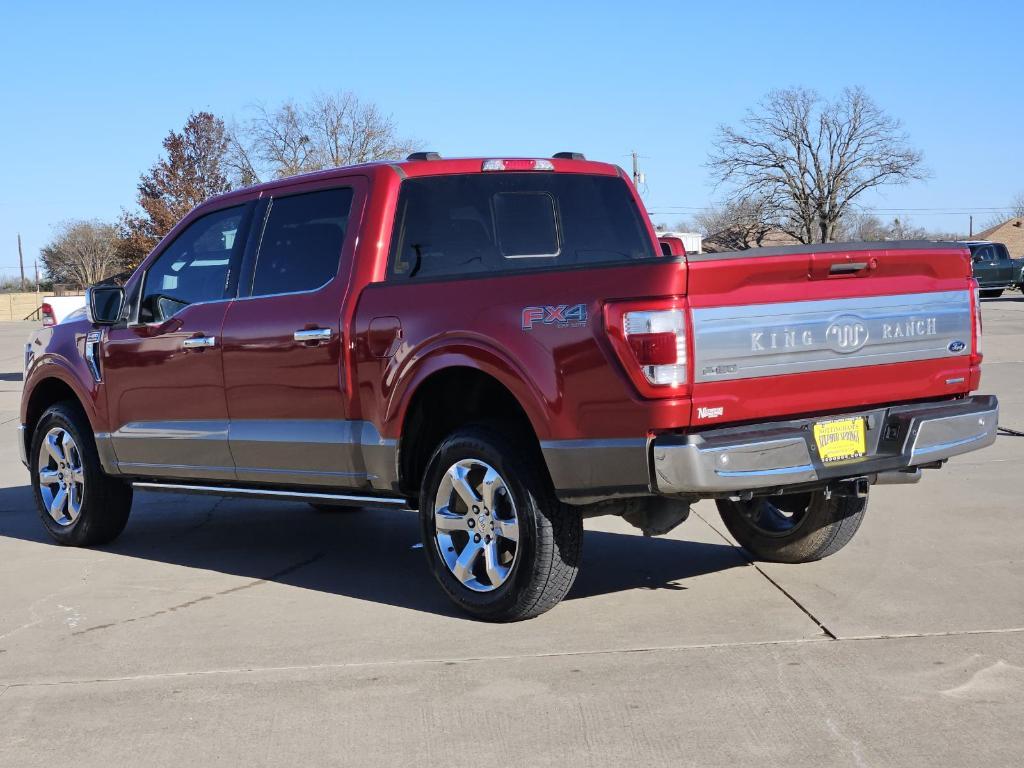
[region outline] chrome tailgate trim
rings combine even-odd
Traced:
[[[695,383],[742,379],[934,359],[962,357],[966,367],[971,341],[970,291],[951,291],[693,309]]]

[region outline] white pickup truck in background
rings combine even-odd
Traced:
[[[56,325],[79,313],[85,314],[85,295],[74,295],[72,296],[44,296],[41,306],[41,313],[42,323],[44,327]]]

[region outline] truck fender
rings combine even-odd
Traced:
[[[476,339],[460,339],[456,341],[449,340],[416,356],[406,370],[398,372],[396,382],[388,396],[382,433],[389,436],[400,437],[410,404],[422,384],[433,375],[446,369],[458,367],[475,369],[491,377],[511,393],[525,413],[538,439],[542,440],[549,437],[546,414],[552,405],[515,361],[494,346]]]

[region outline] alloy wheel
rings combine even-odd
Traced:
[[[743,503],[742,512],[752,526],[764,534],[771,536],[783,536],[789,534],[801,524],[805,517],[812,499],[810,494],[788,494],[779,496],[755,498]]]
[[[47,432],[40,447],[37,465],[40,494],[50,516],[57,525],[64,527],[72,525],[80,515],[85,491],[85,478],[81,454],[71,434],[65,428],[55,427]]]
[[[488,592],[498,588],[508,580],[517,559],[520,533],[518,516],[513,498],[504,480],[491,465],[476,459],[466,459],[453,464],[443,475],[435,498],[433,512],[436,546],[449,571],[467,588],[476,592]]]

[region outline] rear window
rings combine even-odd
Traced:
[[[440,176],[405,180],[400,191],[391,256],[391,275],[398,280],[628,262],[658,257],[628,186],[621,178],[575,174],[498,172],[490,174]]]

